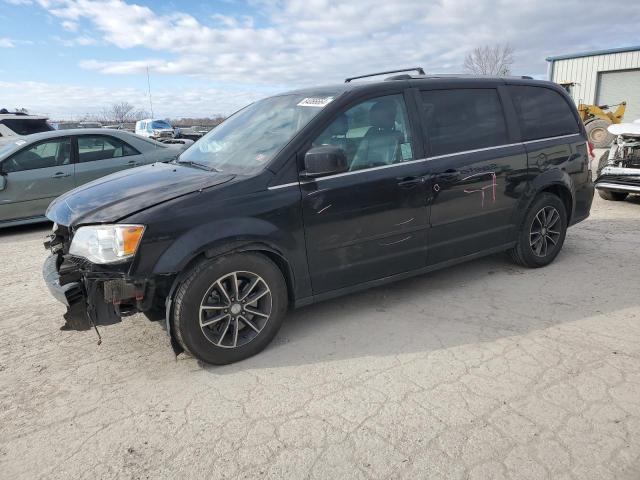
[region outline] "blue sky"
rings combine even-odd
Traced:
[[[111,102],[126,101],[148,110],[145,70],[150,67],[155,116],[191,116],[227,114],[249,102],[269,94],[306,85],[338,82],[348,75],[421,64],[430,72],[461,72],[465,54],[477,46],[507,42],[515,48],[514,73],[545,77],[547,55],[639,44],[640,3],[612,0],[606,9],[626,14],[615,19],[615,27],[602,32],[602,17],[590,14],[600,10],[600,0],[499,0],[384,0],[297,0],[203,1],[185,0],[180,2],[113,0],[0,0],[0,107],[21,107],[56,118],[75,118],[95,114]]]

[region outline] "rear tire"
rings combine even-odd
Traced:
[[[264,349],[278,332],[287,309],[288,299],[286,283],[280,270],[272,261],[262,255],[254,253],[240,253],[203,261],[196,265],[177,290],[174,307],[173,328],[177,340],[186,351],[203,362],[220,365],[232,363],[252,356]]]
[[[509,253],[514,262],[525,267],[534,268],[546,266],[554,260],[562,248],[565,239],[567,226],[567,218],[566,209],[562,200],[555,195],[546,192],[539,195],[532,204],[526,214],[517,239],[517,244]]]
[[[621,192],[617,192],[606,190],[598,189],[599,196],[605,200],[612,201],[622,201],[626,199],[629,193]]]
[[[595,148],[607,148],[613,143],[615,136],[609,132],[608,133],[607,127],[611,125],[611,122],[603,119],[597,118],[586,123],[585,126],[588,138]]]

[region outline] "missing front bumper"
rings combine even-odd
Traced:
[[[80,272],[69,274],[68,269],[63,281],[59,272],[62,267],[58,267],[58,255],[53,254],[46,259],[43,268],[43,278],[52,296],[67,307],[67,311],[64,315],[65,323],[60,329],[65,330],[73,330],[82,331],[90,329],[98,325],[110,325],[121,321],[121,314],[114,305],[105,301],[103,282],[88,280],[82,276]],[[69,281],[69,278],[77,278],[79,281]]]

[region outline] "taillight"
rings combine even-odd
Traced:
[[[588,146],[589,155],[593,160],[595,157],[595,150],[593,145],[591,141],[589,141],[587,142]]]

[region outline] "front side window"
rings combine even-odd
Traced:
[[[126,156],[139,154],[139,152],[125,142],[113,137],[98,135],[78,136],[78,144],[79,162],[81,163],[122,157]]]
[[[62,138],[51,141],[43,142],[14,154],[3,163],[2,170],[6,173],[23,171],[35,169],[60,166],[69,164],[71,160],[71,143],[69,138]]]
[[[312,146],[329,145],[336,146],[344,150],[348,163],[348,170],[352,171],[404,162],[414,159],[411,143],[411,133],[405,103],[402,95],[391,95],[367,100],[349,109],[335,118],[333,122],[315,139]]]
[[[251,174],[262,170],[287,143],[313,118],[336,97],[336,93],[324,92],[316,95],[294,94],[271,97],[257,102],[236,113],[220,124],[180,155],[179,162],[201,165],[210,169],[234,174]]]
[[[519,120],[523,141],[533,140],[552,137],[579,133],[579,127],[575,116],[566,100],[557,92],[549,88],[530,86],[508,86],[509,92],[513,101]]]
[[[451,90],[437,90],[425,91],[421,92],[422,100],[423,116],[425,120],[432,156],[442,155],[508,144],[508,139],[506,125],[497,91],[493,89],[453,89]]]

